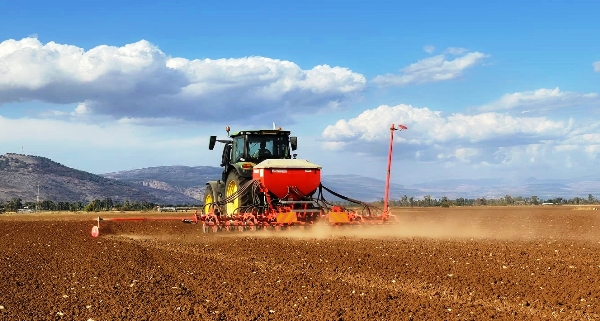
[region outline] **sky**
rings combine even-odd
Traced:
[[[250,128],[272,128],[273,122],[298,137],[298,156],[323,166],[322,175],[354,174],[385,178],[391,125],[403,124],[409,129],[394,132],[392,180],[405,185],[442,179],[525,178],[569,178],[596,175],[600,159],[600,40],[600,1],[423,1],[411,3],[394,1],[177,1],[54,1],[21,1],[0,1],[0,153],[21,153],[46,157],[67,166],[98,174],[156,166],[219,166],[220,150],[208,150],[209,135],[226,138],[225,125],[235,130]]]

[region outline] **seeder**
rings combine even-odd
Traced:
[[[390,213],[388,204],[394,131],[408,129],[403,125],[391,125],[390,130],[390,140],[383,210],[364,202],[344,196],[322,185],[321,180],[321,166],[304,159],[298,159],[290,152],[297,149],[297,137],[290,137],[290,132],[281,129],[240,131],[230,134],[230,128],[226,128],[229,139],[217,140],[216,136],[210,136],[209,149],[213,150],[217,141],[224,144],[221,166],[224,167],[221,180],[207,182],[203,207],[200,215],[196,212],[191,218],[163,217],[122,218],[98,219],[98,225],[93,227],[92,234],[95,237],[99,235],[100,220],[119,221],[177,219],[186,223],[201,224],[203,232],[275,230],[310,227],[319,224],[335,226],[357,226],[394,224],[395,216]],[[350,209],[327,201],[324,196],[324,191],[343,200],[356,204],[359,210]]]

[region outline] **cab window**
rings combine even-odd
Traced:
[[[234,163],[239,162],[241,158],[244,158],[244,139],[243,135],[238,137],[234,137],[233,140],[233,152],[232,159]]]

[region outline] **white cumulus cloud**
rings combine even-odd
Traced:
[[[73,115],[103,115],[118,119],[149,119],[153,122],[158,118],[204,121],[247,119],[251,115],[256,118],[271,116],[285,119],[291,113],[310,113],[338,106],[364,90],[366,83],[365,77],[346,68],[321,65],[305,70],[292,62],[264,57],[251,57],[220,59],[188,59],[168,56],[155,45],[144,40],[119,47],[103,45],[87,50],[72,45],[58,44],[54,42],[43,44],[38,39],[30,37],[19,40],[7,40],[0,43],[0,104],[12,102],[37,101],[58,104],[79,104]]]
[[[405,124],[408,130],[396,135],[395,142],[401,145],[404,157],[411,155],[420,160],[427,161],[447,161],[499,163],[508,161],[506,151],[519,150],[527,146],[563,139],[572,131],[573,125],[571,121],[554,121],[544,117],[515,117],[508,115],[490,112],[471,115],[457,113],[445,116],[441,112],[409,105],[402,104],[394,106],[384,105],[365,111],[356,117],[348,120],[343,119],[325,128],[321,136],[325,148],[335,147],[349,151],[370,153],[374,155],[384,156],[389,137],[389,128],[391,124]]]
[[[89,99],[101,99],[106,95],[121,96],[134,94],[141,95],[174,94],[187,82],[181,74],[165,67],[167,57],[156,47],[146,41],[142,41],[121,47],[99,46],[86,51],[78,47],[50,42],[44,45],[36,38],[25,38],[21,40],[7,40],[0,43],[0,93],[2,93],[0,103],[15,101],[37,100],[55,103],[74,103]]]
[[[406,85],[442,81],[456,78],[463,74],[465,70],[473,67],[481,63],[486,58],[490,56],[480,52],[471,52],[465,53],[466,50],[461,48],[449,48],[447,52],[456,57],[450,60],[445,54],[438,55],[420,60],[407,67],[403,68],[399,74],[388,74],[376,76],[372,81],[379,86],[402,86]]]
[[[353,140],[376,141],[388,137],[390,124],[403,124],[409,127],[409,132],[402,134],[409,137],[411,142],[421,144],[440,143],[460,140],[466,142],[474,143],[492,139],[502,136],[523,133],[534,135],[547,135],[554,136],[553,131],[564,129],[566,125],[562,122],[554,122],[544,118],[521,117],[517,118],[507,115],[496,113],[484,113],[473,115],[467,115],[458,113],[447,116],[443,116],[440,111],[433,111],[428,108],[419,108],[409,105],[402,104],[394,106],[383,105],[373,109],[367,110],[356,117],[349,120],[340,120],[335,124],[326,127],[322,136],[328,140],[337,141]]]
[[[468,51],[467,49],[459,47],[450,47],[446,49],[446,52],[451,54],[454,55],[460,55]]]
[[[599,72],[600,72],[600,61],[595,62],[593,63],[594,71]]]
[[[503,95],[500,99],[489,104],[484,105],[479,108],[482,111],[491,111],[516,110],[524,112],[528,112],[536,110],[540,110],[545,111],[560,108],[575,107],[581,105],[589,105],[591,104],[600,105],[600,99],[597,93],[581,93],[566,91],[562,91],[557,87],[553,89],[543,88],[533,91],[529,91],[517,92]]]

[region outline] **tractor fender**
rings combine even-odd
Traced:
[[[244,169],[238,164],[232,164],[229,169],[228,172],[228,173],[232,170],[236,170],[239,176],[249,179],[252,179],[252,172],[253,172],[251,168],[249,169]]]

